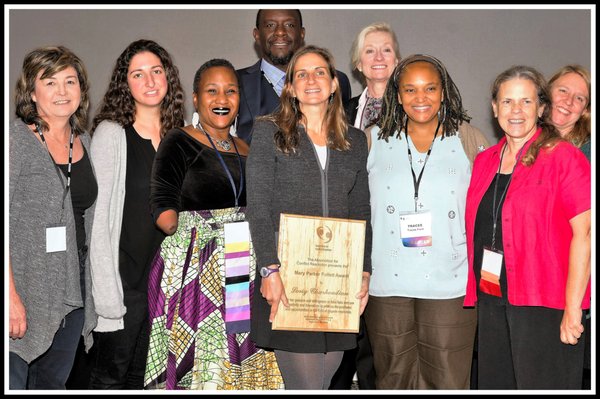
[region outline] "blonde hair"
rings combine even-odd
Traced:
[[[376,22],[364,27],[357,35],[352,45],[350,53],[351,59],[351,65],[353,70],[357,69],[364,46],[364,42],[367,35],[373,32],[384,32],[389,34],[392,38],[392,46],[397,59],[400,60],[401,58],[398,41],[395,33],[390,26],[390,25],[384,22]]]
[[[582,77],[586,84],[588,92],[588,102],[584,112],[574,125],[573,128],[564,138],[578,147],[580,147],[588,141],[590,140],[591,134],[591,80],[590,73],[582,66],[575,64],[571,64],[563,67],[552,76],[548,83],[549,89],[551,90],[554,83],[561,77],[570,73],[574,73]]]

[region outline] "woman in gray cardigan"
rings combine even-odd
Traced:
[[[100,187],[90,250],[90,259],[93,278],[92,290],[99,322],[93,333],[97,348],[89,376],[89,389],[143,389],[145,368],[149,342],[148,308],[147,289],[151,262],[165,235],[154,225],[149,206],[151,170],[159,143],[170,129],[184,124],[183,92],[177,68],[167,50],[152,40],[141,39],[130,43],[116,60],[109,85],[93,124],[92,156]]]
[[[89,106],[87,75],[81,60],[66,47],[41,47],[27,54],[16,89],[16,120],[12,122],[9,132],[10,192],[9,324],[10,348],[9,361],[10,389],[63,389],[72,367],[80,335],[84,336],[87,350],[91,345],[91,331],[96,322],[91,293],[91,287],[87,249],[97,191],[96,182],[89,157],[89,136],[85,131]]]
[[[284,285],[277,271],[280,264],[277,254],[276,234],[281,213],[366,220],[367,226],[362,287],[358,296],[361,301],[361,313],[367,304],[370,272],[370,250],[371,244],[369,194],[366,165],[368,151],[365,133],[347,125],[343,109],[332,57],[327,50],[312,46],[308,46],[296,52],[289,65],[279,111],[254,123],[253,141],[247,163],[248,204],[247,215],[257,259],[256,263],[262,277],[256,281],[252,311],[252,323],[251,336],[258,346],[274,350],[287,389],[327,389],[331,379],[342,359],[343,351],[356,346],[356,335],[346,333],[310,332],[271,330],[271,322],[279,306],[288,304]]]

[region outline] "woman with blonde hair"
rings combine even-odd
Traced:
[[[562,137],[581,149],[589,160],[591,155],[591,78],[589,72],[580,65],[572,64],[562,68],[554,74],[548,82],[552,104],[551,121],[557,129]]]

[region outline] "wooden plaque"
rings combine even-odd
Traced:
[[[359,329],[360,300],[355,298],[361,287],[362,277],[366,221],[285,214],[281,214],[278,244],[278,255],[281,262],[280,273],[289,302],[289,309],[280,304],[272,325],[272,330],[318,331],[358,333]]]

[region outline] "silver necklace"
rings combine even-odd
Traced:
[[[203,128],[199,121],[196,127],[196,128],[205,134],[205,135],[214,140],[217,146],[226,151],[229,151],[231,148],[231,144],[229,135],[227,139],[223,140],[212,138]]]

